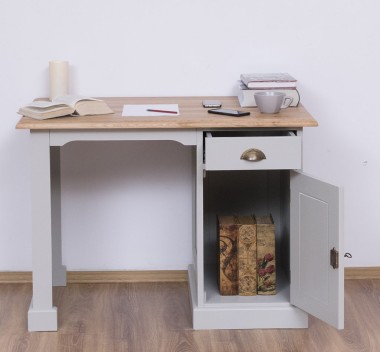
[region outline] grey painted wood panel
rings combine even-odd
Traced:
[[[291,190],[291,215],[290,219],[291,233],[291,303],[335,327],[342,330],[344,323],[344,270],[343,261],[342,200],[343,194],[340,188],[321,181],[301,173],[291,172],[290,182]],[[333,247],[339,251],[340,268],[334,269],[330,264],[330,251]]]

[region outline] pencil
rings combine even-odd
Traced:
[[[177,111],[166,110],[152,109],[147,109],[147,111],[151,112],[166,113],[173,114],[177,114]]]

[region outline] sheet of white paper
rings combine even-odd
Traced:
[[[179,116],[179,109],[178,104],[128,104],[123,106],[122,116],[126,117],[149,116]],[[168,111],[174,111],[177,113],[158,112],[148,111],[148,109]]]

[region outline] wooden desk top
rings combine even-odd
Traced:
[[[241,108],[236,96],[214,97],[135,97],[103,98],[116,114],[108,115],[87,116],[77,117],[62,117],[44,120],[38,120],[26,117],[22,117],[16,126],[17,129],[61,130],[74,129],[192,129],[225,128],[239,128],[302,127],[313,127],[318,125],[317,121],[311,116],[303,106],[286,108],[277,114],[261,114],[257,108]],[[180,116],[138,117],[122,117],[123,104],[170,104],[179,103]],[[202,106],[202,99],[217,99],[221,101],[223,108],[250,111],[251,115],[242,117],[233,117],[210,114]]]

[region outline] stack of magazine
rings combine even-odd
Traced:
[[[297,87],[297,80],[287,73],[254,73],[250,74],[241,74],[238,83],[238,94],[237,94],[239,101],[241,107],[256,107],[257,105],[253,94],[259,91],[269,91],[267,90],[282,92],[294,99],[290,105],[292,107],[298,106],[300,101],[300,96]]]

